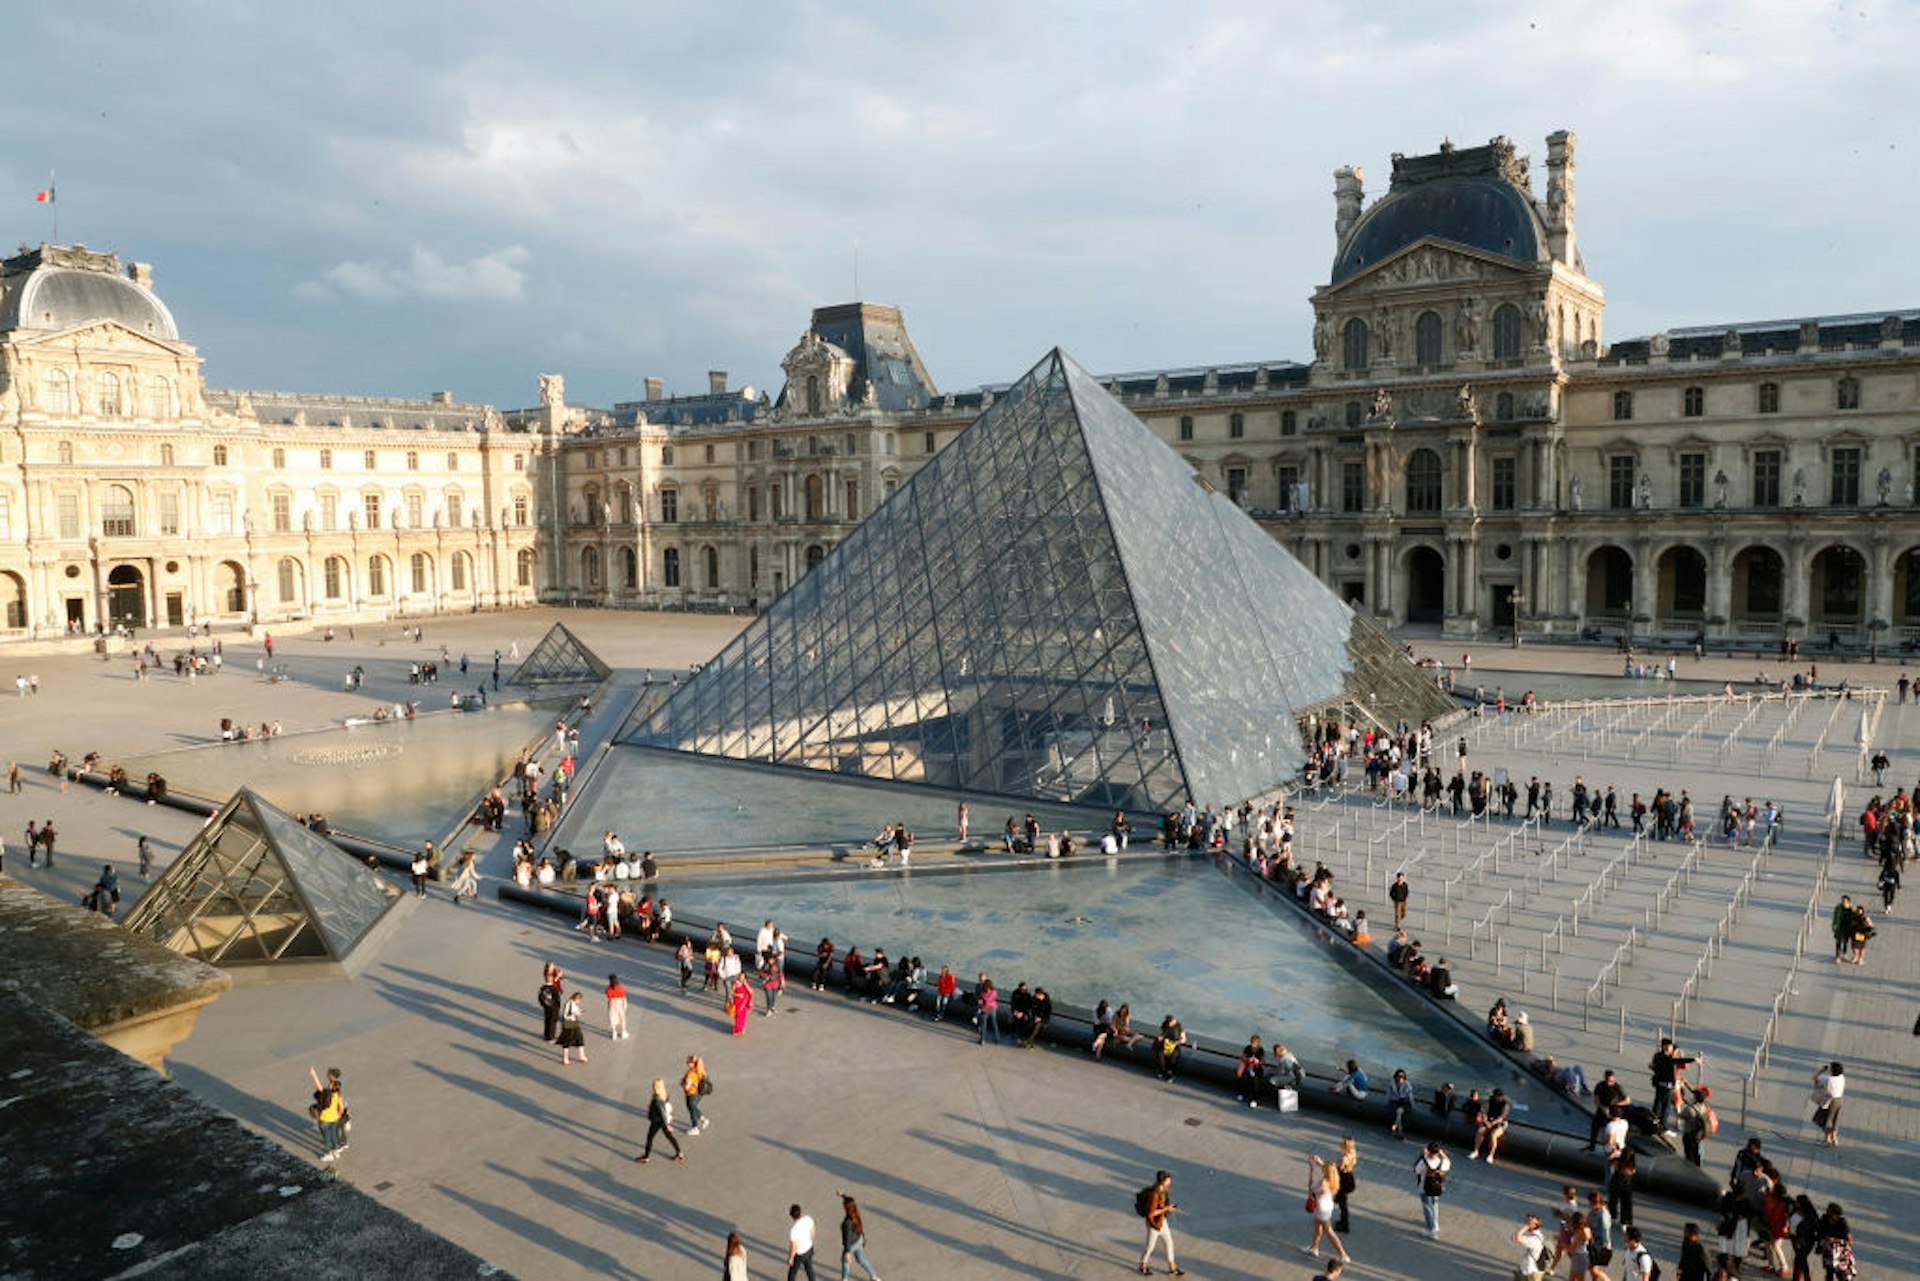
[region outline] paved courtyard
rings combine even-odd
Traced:
[[[747,1237],[756,1276],[775,1275],[789,1201],[803,1202],[833,1238],[835,1186],[859,1195],[883,1276],[1100,1276],[1138,1257],[1131,1195],[1159,1165],[1174,1171],[1182,1265],[1198,1277],[1310,1277],[1300,1205],[1308,1152],[1332,1150],[1342,1130],[1325,1117],[1250,1113],[1226,1097],[1054,1051],[978,1050],[961,1033],[800,990],[735,1041],[714,1005],[673,993],[663,952],[631,945],[590,947],[561,920],[495,904],[460,908],[431,901],[358,981],[241,986],[212,1007],[174,1061],[180,1081],[293,1149],[311,1146],[303,1111],[307,1066],[344,1068],[358,1125],[341,1176],[518,1274],[596,1272],[649,1277],[710,1274],[728,1229]],[[1706,825],[1723,791],[1783,799],[1790,821],[1772,853],[1648,844],[1632,849],[1616,834],[1564,849],[1565,823],[1499,850],[1507,829],[1396,815],[1350,799],[1309,812],[1305,838],[1376,919],[1385,919],[1382,875],[1416,855],[1416,926],[1455,961],[1475,1020],[1498,991],[1531,1010],[1544,1049],[1621,1073],[1644,1093],[1644,1063],[1710,936],[1724,934],[1714,970],[1694,983],[1680,1039],[1702,1047],[1725,1125],[1708,1161],[1722,1170],[1738,1142],[1738,1108],[1756,1040],[1784,989],[1771,1060],[1754,1073],[1748,1120],[1795,1186],[1848,1204],[1867,1266],[1897,1271],[1920,1150],[1910,1028],[1920,1000],[1920,961],[1903,903],[1882,918],[1868,967],[1792,964],[1793,944],[1807,907],[1871,884],[1853,832],[1855,705],[1812,704],[1691,709],[1655,726],[1664,709],[1542,715],[1530,725],[1480,723],[1471,730],[1472,765],[1552,775],[1563,816],[1573,774],[1630,791],[1689,786]],[[198,827],[191,815],[55,785],[43,770],[48,748],[128,756],[210,738],[220,716],[282,720],[289,732],[336,723],[369,701],[340,691],[339,674],[358,661],[388,689],[418,657],[533,647],[555,614],[546,611],[427,621],[419,646],[391,626],[337,638],[281,637],[275,648],[294,678],[270,683],[253,668],[258,645],[230,639],[223,676],[190,684],[168,675],[134,682],[130,660],[67,656],[21,660],[42,682],[39,697],[0,699],[0,723],[26,774],[26,794],[8,798],[8,872],[75,899],[109,860],[129,870],[136,836],[150,834],[164,862]],[[1458,1165],[1440,1242],[1421,1240],[1406,1147],[1363,1132],[1352,1277],[1507,1276],[1511,1222],[1553,1200],[1559,1179],[1520,1168]],[[537,975],[550,958],[593,997],[613,968],[635,989],[640,1011],[631,1043],[590,1038],[591,1063],[565,1068],[538,1037]],[[681,667],[709,656],[741,620],[583,612],[564,617],[617,670]],[[648,1082],[702,1052],[717,1079],[711,1132],[688,1141],[688,1163],[633,1164]],[[1805,1120],[1805,1080],[1819,1059],[1839,1056],[1851,1067],[1847,1143],[1818,1150]],[[1613,675],[1613,654],[1531,648],[1475,654],[1476,667]],[[1901,780],[1920,774],[1913,709],[1887,706],[1877,732]],[[63,833],[55,872],[25,870],[19,837],[26,820],[50,817]],[[1652,1203],[1639,1216],[1671,1269],[1682,1211]],[[1837,854],[1827,863],[1826,793],[1836,772],[1850,783]],[[1751,661],[1707,660],[1681,674],[1717,680],[1750,678]],[[1823,678],[1890,685],[1896,668],[1822,666]],[[588,726],[603,738],[619,716],[612,707]],[[501,874],[506,853],[486,849],[487,871]],[[1579,935],[1563,921],[1585,896]]]

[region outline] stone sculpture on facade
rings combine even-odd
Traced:
[[[1892,475],[1890,469],[1883,466],[1876,477],[1876,485],[1877,505],[1884,507],[1889,505],[1892,483]]]

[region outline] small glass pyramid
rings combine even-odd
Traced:
[[[563,624],[556,622],[509,677],[506,684],[510,686],[597,684],[610,678],[611,669]]]
[[[673,696],[635,721],[623,742],[973,792],[1142,811],[1251,798],[1287,781],[1306,759],[1302,735],[1310,717],[1358,712],[1380,722],[1442,715],[1452,704],[1314,576],[1058,349],[1047,356]]]
[[[352,856],[245,788],[241,790],[208,822],[126,916],[124,926],[174,950],[220,966],[299,960],[343,960],[398,898],[396,890]]]

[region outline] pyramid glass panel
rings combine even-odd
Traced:
[[[1028,373],[683,688],[638,719],[622,736],[627,743],[696,752],[724,742],[731,754],[768,763],[1045,800],[1152,812],[1193,800],[1224,805],[1284,784],[1305,759],[1302,735],[1316,716],[1428,719],[1451,711],[1450,702],[1327,588],[1061,352],[1054,352]]]
[[[511,686],[597,684],[609,678],[612,670],[563,624],[555,623],[505,682]]]
[[[398,898],[394,890],[356,859],[244,788],[201,830],[127,915],[125,926],[175,950],[218,966],[295,960],[343,960]]]

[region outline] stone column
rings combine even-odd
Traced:
[[[1731,561],[1726,540],[1722,534],[1716,533],[1707,541],[1707,580],[1706,613],[1709,618],[1718,617],[1728,621],[1718,625],[1707,624],[1705,629],[1710,638],[1731,634]]]

